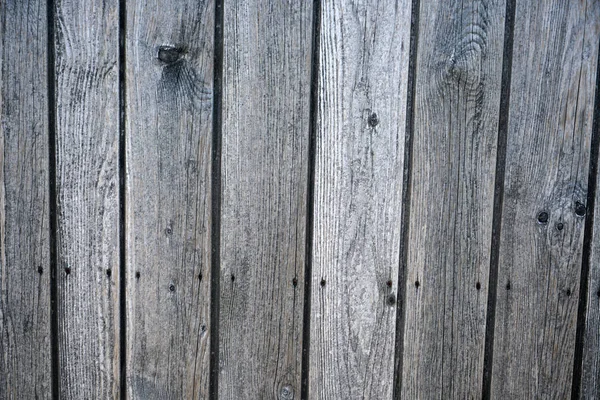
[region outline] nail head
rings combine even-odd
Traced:
[[[544,211],[539,213],[537,219],[540,224],[545,224],[547,223],[549,219],[549,214],[546,212]]]

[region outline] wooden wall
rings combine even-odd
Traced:
[[[175,0],[3,0],[0,9],[0,399],[260,399],[599,398],[600,392],[600,213],[599,195],[600,99],[599,88],[600,0],[337,0]]]

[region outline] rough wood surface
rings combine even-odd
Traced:
[[[411,196],[407,268],[402,398],[480,398],[482,387],[488,283],[492,229],[496,157],[503,47],[505,0],[439,1],[420,1],[414,117]]]
[[[223,399],[268,398],[288,399],[300,397],[304,278],[311,61],[312,1],[253,0],[244,2],[225,2],[224,16],[223,116],[222,139],[222,206],[220,304],[219,397]]]
[[[126,213],[127,267],[127,380],[129,397],[137,399],[207,399],[209,387],[210,289],[211,167],[213,72],[214,2],[210,0],[185,0],[187,1],[127,2],[126,78],[127,96],[126,150],[127,172]]]
[[[577,214],[577,202],[586,203],[586,198],[598,46],[600,35],[600,2],[596,0],[579,1],[550,0],[537,2],[516,2],[514,41],[504,200],[502,214],[492,378],[492,398],[568,398],[571,390],[584,223],[584,218]]]
[[[0,399],[48,399],[51,395],[50,294],[48,171],[48,122],[47,73],[47,25],[45,1],[25,1],[10,0],[0,2],[0,380]]]
[[[396,304],[401,228],[403,168],[405,146],[406,106],[411,7],[411,1],[406,0],[395,3],[366,1],[323,2],[319,43],[318,110],[316,136],[313,260],[311,287],[310,377],[309,384],[310,398],[323,399],[391,398],[393,389],[396,316]]]
[[[58,336],[60,355],[60,397],[72,399],[94,399],[117,398],[119,390],[119,186],[118,146],[119,142],[118,51],[118,0],[63,0],[56,3],[55,37],[56,61],[56,140],[58,296]]]
[[[596,399],[600,398],[600,267],[600,225],[600,196],[598,196],[598,188],[600,185],[600,174],[596,182],[596,196],[594,209],[593,234],[591,241],[591,248],[589,266],[588,295],[586,300],[587,302],[587,317],[585,323],[582,375],[580,391],[580,398],[585,399]],[[592,205],[583,203],[589,211]]]
[[[596,180],[595,205],[591,204],[581,203],[580,207],[579,214],[589,213],[590,209],[594,208],[592,235],[590,239],[589,269],[588,284],[587,307],[583,347],[583,360],[580,393],[580,398],[585,399],[596,399],[600,398],[600,267],[600,198],[599,194],[600,182],[600,175],[596,175]],[[600,162],[598,158],[594,160],[597,167]],[[596,82],[596,90],[598,90],[598,86],[600,82]],[[600,104],[595,104],[595,107],[600,107]],[[600,121],[596,121],[597,125]]]

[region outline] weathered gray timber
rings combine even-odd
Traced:
[[[46,1],[25,1],[10,0],[0,2],[0,258],[0,399],[48,399],[51,395],[50,291],[48,160],[47,35]]]
[[[128,397],[136,399],[208,399],[209,383],[211,244],[211,156],[212,134],[214,1],[185,0],[176,2],[160,1],[154,3],[127,1],[126,78],[127,104],[126,143],[127,177],[126,188],[127,364]]]
[[[402,398],[480,398],[482,391],[482,384],[491,241],[503,47],[505,0],[439,1],[420,1],[415,87],[411,195],[407,268]]]
[[[61,399],[104,399],[117,397],[119,392],[119,221],[119,175],[118,154],[119,144],[118,51],[118,0],[62,0],[55,3],[55,40],[53,44],[56,54],[56,133],[57,253],[58,265],[57,278],[58,342],[60,353],[59,387]]]
[[[587,317],[585,321],[585,328],[583,348],[583,357],[582,374],[580,390],[580,397],[583,399],[595,399],[600,398],[600,197],[596,195],[595,206],[581,202],[576,212],[583,215],[592,207],[594,207],[593,234],[590,240],[591,246],[589,265],[589,273],[587,303]],[[600,184],[600,176],[596,176],[596,191]]]
[[[507,141],[506,175],[502,213],[492,377],[492,398],[566,398],[570,395],[572,379],[584,225],[584,218],[578,214],[578,203],[586,204],[591,132],[600,28],[600,1],[581,1],[550,0],[529,2],[516,1],[511,89]]]
[[[222,135],[222,193],[220,306],[219,395],[221,399],[266,398],[292,399],[300,397],[307,189],[312,27],[312,1],[273,1],[251,0],[243,2],[227,1],[224,5],[223,116]]]
[[[314,203],[314,227],[312,275],[309,390],[310,398],[321,399],[391,398],[393,387],[395,337],[402,202],[411,7],[411,1],[396,2],[363,2],[357,1],[323,2],[318,50],[318,108],[317,112]]]

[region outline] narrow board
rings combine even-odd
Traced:
[[[210,310],[211,226],[211,160],[213,86],[214,0],[190,0],[174,2],[164,0],[155,2],[127,1],[126,52],[126,101],[127,105],[126,126],[126,240],[127,358],[126,371],[129,399],[207,399],[209,389]]]
[[[436,0],[420,2],[416,66],[409,233],[405,288],[406,294],[402,388],[402,398],[480,398],[482,385],[494,197],[494,191],[502,70],[505,0],[481,0],[459,1]]]
[[[312,254],[309,393],[313,399],[354,399],[358,398],[391,399],[393,392],[395,337],[401,233],[402,199],[411,14],[411,1],[386,2],[345,0],[340,2],[323,2],[318,47],[318,102],[316,128],[313,249]]]
[[[219,399],[269,398],[288,399],[300,397],[307,189],[312,28],[312,1],[251,0],[244,2],[227,1],[224,5],[224,27],[222,161],[221,185],[222,189],[220,298]]]
[[[596,158],[592,161],[595,165],[595,169],[590,170],[590,174],[594,171],[597,175],[591,178],[595,180],[595,204],[581,203],[579,214],[586,213],[586,217],[592,217],[592,235],[589,239],[590,250],[588,263],[589,269],[587,299],[579,299],[585,301],[587,312],[585,317],[584,326],[582,370],[579,392],[582,399],[595,399],[600,398],[600,267],[600,198],[599,194],[600,180],[600,174],[598,174],[598,167],[600,160],[597,153]],[[595,115],[594,128],[598,129],[600,122],[599,86],[598,75],[596,83]],[[600,140],[599,132],[595,131],[595,140]],[[588,215],[592,209],[592,215]]]
[[[58,376],[60,397],[72,399],[94,399],[117,398],[119,394],[119,148],[119,86],[118,53],[119,13],[117,0],[63,0],[56,2],[54,35],[56,87],[56,128],[57,260],[57,278],[58,342],[60,356]]]
[[[596,0],[581,1],[550,0],[537,2],[516,2],[512,70],[504,196],[502,213],[491,391],[494,398],[568,398],[571,392],[583,242],[584,220],[579,204],[586,203],[596,73],[600,32],[600,2]]]
[[[49,218],[48,185],[49,179],[48,148],[47,43],[46,1],[28,1],[8,0],[0,2],[0,397],[4,399],[49,399],[52,393],[51,382]]]

